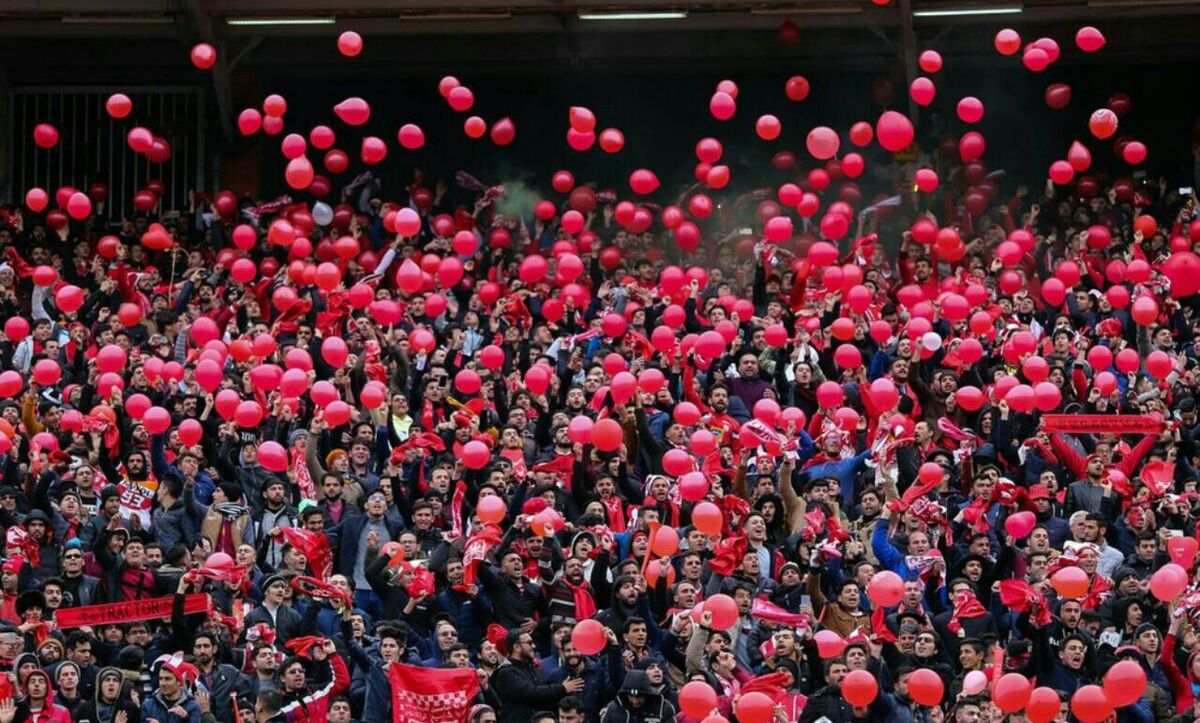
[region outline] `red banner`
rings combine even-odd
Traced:
[[[170,618],[174,599],[172,596],[131,601],[60,609],[55,614],[55,625],[60,629],[111,624],[117,624],[138,621]],[[211,609],[211,601],[208,593],[193,593],[186,596],[184,603],[184,613],[188,615],[206,613]]]
[[[1054,433],[1102,433],[1125,434],[1154,434],[1161,433],[1165,427],[1164,422],[1159,418],[1149,415],[1109,415],[1087,414],[1083,415],[1049,414],[1042,417],[1042,431]]]
[[[390,663],[386,669],[391,686],[393,706],[393,723],[463,723],[474,699],[479,691],[479,680],[475,669],[434,669],[395,663]]]

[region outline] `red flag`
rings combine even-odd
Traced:
[[[332,573],[333,558],[326,535],[322,532],[316,533],[301,528],[283,527],[280,530],[287,542],[304,554],[307,559],[309,566],[320,580],[324,581],[328,579]]]
[[[491,548],[499,543],[502,536],[498,527],[492,524],[487,524],[477,533],[470,536],[464,548],[463,556],[464,572],[464,585],[470,585],[475,584],[479,565],[484,559]]]
[[[448,539],[457,540],[463,534],[463,525],[462,510],[466,492],[466,487],[465,482],[459,480],[455,487],[450,508],[450,513],[452,528],[450,535],[447,536]]]
[[[387,668],[387,674],[391,684],[393,723],[463,723],[479,690],[479,680],[475,669],[453,669],[427,668],[396,663],[390,663]]]
[[[746,552],[748,543],[745,537],[740,535],[736,537],[726,538],[717,543],[714,549],[714,554],[709,563],[709,567],[714,571],[726,576],[732,575],[734,571],[741,565]]]
[[[794,627],[799,627],[811,630],[815,626],[815,622],[809,615],[802,613],[791,613],[782,607],[761,598],[755,598],[752,602],[751,615],[758,619]]]

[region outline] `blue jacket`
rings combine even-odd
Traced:
[[[905,580],[916,580],[919,576],[919,572],[910,568],[905,562],[905,555],[898,550],[891,542],[888,537],[889,524],[890,520],[880,517],[876,521],[872,539],[872,548],[882,567],[895,573]]]
[[[487,624],[493,619],[493,608],[490,599],[482,585],[478,585],[478,594],[473,598],[464,593],[451,590],[449,586],[437,593],[436,598],[439,609],[447,614],[457,630],[459,641],[473,651],[478,650],[484,639]]]
[[[369,721],[383,722],[391,719],[391,684],[383,668],[383,661],[379,655],[377,645],[373,645],[370,649],[365,649],[353,636],[353,632],[349,623],[343,620],[342,629],[343,639],[346,643],[351,658],[357,670],[365,675],[365,697],[362,719]]]
[[[328,532],[335,534],[338,542],[338,553],[335,567],[338,573],[345,575],[353,581],[355,570],[360,534],[370,518],[367,514],[344,516],[341,523]],[[397,540],[403,530],[403,525],[397,517],[393,515],[390,508],[385,514],[383,520],[392,539]],[[367,720],[376,720],[368,717]]]
[[[848,506],[855,503],[854,492],[855,483],[858,473],[873,453],[869,450],[865,450],[854,457],[836,461],[815,464],[796,473],[802,482],[833,477],[839,481],[841,498],[844,504]]]
[[[183,479],[187,479],[178,466],[169,464],[165,455],[165,435],[152,435],[151,440],[151,456],[152,468],[155,475],[160,478],[168,472],[173,472]],[[197,500],[205,505],[210,505],[216,486],[215,481],[201,468],[195,478],[194,493]]]
[[[163,699],[161,691],[156,691],[144,700],[141,707],[141,716],[143,720],[150,719],[156,720],[160,723],[200,723],[202,714],[199,703],[184,690],[179,700],[174,703],[168,703]],[[172,714],[168,711],[175,706],[180,706],[187,712],[187,718],[182,718]]]

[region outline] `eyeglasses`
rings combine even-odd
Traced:
[[[72,553],[64,555],[64,560],[80,559],[84,558],[82,554],[75,553]]]

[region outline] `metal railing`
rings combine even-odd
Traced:
[[[67,184],[85,192],[95,181],[106,184],[109,192],[104,214],[114,223],[135,213],[132,201],[134,194],[154,178],[162,182],[164,190],[155,213],[188,209],[188,191],[204,188],[207,169],[205,149],[205,96],[200,88],[159,87],[111,88],[79,87],[45,87],[37,88],[14,88],[10,92],[11,125],[9,155],[9,198],[18,202],[30,187],[45,188],[52,200],[57,189]],[[134,126],[143,126],[170,144],[171,156],[165,163],[155,164],[129,148],[125,136]],[[59,144],[51,149],[41,149],[32,142],[34,126],[43,122],[52,124],[59,130]],[[133,110],[127,117],[117,120],[110,117],[104,105],[113,92],[122,92],[132,99]]]

